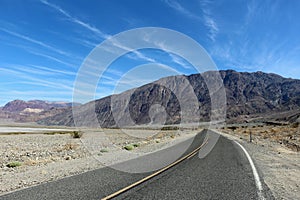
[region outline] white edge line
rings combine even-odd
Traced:
[[[262,192],[263,190],[262,183],[261,183],[259,175],[255,166],[252,159],[249,154],[246,150],[241,144],[236,141],[233,141],[240,146],[240,147],[244,152],[251,166],[253,173],[255,181],[256,186],[258,190],[258,194],[259,200],[265,200],[264,195],[263,197],[263,192]]]

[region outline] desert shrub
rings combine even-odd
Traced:
[[[134,149],[134,146],[131,144],[127,145],[123,148],[129,151]]]
[[[179,130],[179,127],[177,126],[165,126],[160,129],[162,130],[164,131],[165,130]]]
[[[81,138],[83,134],[81,131],[73,131],[71,134],[72,137],[75,138]]]
[[[299,126],[299,122],[295,122],[297,123],[294,123],[290,126],[293,128],[298,128]]]
[[[135,147],[139,147],[141,145],[137,143],[136,143],[132,145]]]
[[[43,134],[48,135],[64,134],[69,134],[72,132],[68,131],[57,131],[55,132],[46,132]]]
[[[28,132],[12,132],[8,133],[4,133],[4,134],[9,135],[17,135],[24,134],[28,134]]]
[[[105,148],[103,149],[101,149],[100,152],[103,153],[109,152],[109,150]]]
[[[18,167],[22,165],[22,163],[17,161],[13,161],[15,162],[11,162],[6,165],[7,167],[11,168]]]
[[[226,128],[233,131],[237,129],[239,127],[233,126],[231,126],[229,127]]]

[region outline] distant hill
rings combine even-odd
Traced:
[[[161,120],[159,115],[155,120],[150,118],[149,113],[151,105],[158,104],[164,107],[167,113],[166,120],[166,124],[176,124],[181,122],[181,112],[179,103],[177,98],[169,89],[164,87],[161,83],[168,83],[175,91],[184,93],[186,91],[182,84],[184,80],[188,80],[196,95],[199,103],[198,110],[188,111],[191,123],[196,114],[200,116],[200,121],[210,121],[211,100],[209,96],[209,92],[203,77],[208,76],[213,77],[217,73],[212,71],[200,74],[195,74],[188,76],[183,76],[167,77],[146,85],[136,88],[130,98],[127,111],[122,111],[125,105],[125,97],[131,91],[127,91],[120,94],[103,98],[83,105],[79,107],[81,111],[80,116],[84,123],[78,125],[85,126],[91,126],[95,124],[83,119],[92,119],[95,112],[99,124],[103,127],[114,127],[116,124],[112,113],[111,102],[112,98],[119,102],[118,108],[120,113],[129,112],[131,117],[135,124],[146,124],[159,122]],[[275,74],[259,72],[250,73],[244,72],[238,72],[231,70],[219,71],[225,87],[227,102],[227,110],[226,117],[228,121],[245,121],[249,120],[250,116],[268,116],[270,114],[293,111],[294,112],[300,109],[300,80],[285,78]],[[53,116],[40,120],[39,123],[49,125],[61,125],[74,126],[74,124],[71,107],[65,111]],[[120,114],[118,124],[125,125],[131,125],[127,117]],[[188,105],[189,98],[185,100]],[[275,119],[278,115],[273,115]],[[95,111],[93,106],[95,102]],[[292,116],[298,116],[297,113]],[[289,117],[293,119],[297,117]]]
[[[18,100],[14,100],[7,103],[7,104],[0,108],[0,120],[8,120],[16,122],[33,122],[43,118],[52,116],[64,111],[68,108],[72,107],[72,103],[68,102],[54,102],[39,100],[32,100],[28,101]],[[74,104],[77,105],[81,105],[79,104]]]
[[[53,108],[58,108],[71,107],[72,105],[72,103],[66,102],[54,102],[39,100],[32,100],[28,101],[18,100],[13,100],[15,101],[8,102],[2,109],[3,111],[14,112],[21,112],[25,110],[27,108],[35,109],[39,109],[43,111],[45,110],[49,110]]]

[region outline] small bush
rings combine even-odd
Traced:
[[[10,168],[18,167],[22,165],[22,163],[20,162],[15,161],[15,162],[8,163],[6,166]]]
[[[81,138],[83,134],[81,131],[73,131],[71,134],[73,138]]]
[[[101,149],[100,152],[102,153],[106,153],[110,151],[107,149]]]
[[[298,128],[299,126],[299,122],[295,122],[297,123],[294,123],[290,126],[293,128]]]
[[[43,134],[48,135],[64,134],[69,134],[73,132],[67,131],[57,131],[59,132],[55,131],[57,132],[46,132]]]
[[[171,130],[179,130],[179,127],[177,126],[165,126],[161,128],[162,131]]]
[[[127,145],[123,148],[129,151],[133,150],[134,148],[135,147],[131,144],[129,145]]]
[[[139,147],[141,145],[137,143],[136,143],[132,145],[135,147]]]
[[[239,127],[233,126],[229,126],[231,127],[227,127],[227,129],[234,131]]]

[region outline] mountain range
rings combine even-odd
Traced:
[[[38,120],[38,123],[46,125],[57,125],[74,126],[76,121],[76,126],[94,126],[109,127],[139,125],[154,124],[158,124],[162,122],[165,124],[176,124],[180,123],[199,122],[209,121],[212,116],[212,108],[214,104],[211,97],[217,93],[212,94],[207,85],[207,79],[214,80],[219,76],[223,84],[220,88],[224,90],[226,110],[225,116],[227,122],[247,122],[253,120],[299,120],[300,112],[300,80],[282,77],[276,74],[271,73],[255,72],[251,73],[245,72],[237,72],[233,70],[224,70],[220,71],[210,71],[199,74],[166,77],[140,87],[129,90],[122,93],[105,97],[85,104],[77,107],[75,113],[72,112],[72,108],[65,108],[63,112]],[[224,97],[213,97],[219,99]],[[74,119],[73,114],[77,117]]]
[[[39,100],[32,100],[28,101],[18,100],[14,100],[9,102],[2,107],[0,107],[0,119],[3,121],[24,122],[34,122],[40,119],[47,117],[53,116],[62,112],[67,108],[68,108],[72,107],[72,103],[66,102],[54,102]],[[78,103],[74,105],[80,105]]]

